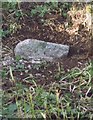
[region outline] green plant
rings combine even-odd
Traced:
[[[45,13],[49,12],[49,10],[47,6],[45,5],[41,6],[43,5],[39,6],[36,6],[34,10],[33,8],[31,11],[31,16],[33,16],[37,14],[41,17],[44,17]]]
[[[1,37],[5,37],[11,32],[8,30],[4,31],[3,29],[0,29],[0,37],[3,38]]]
[[[46,13],[49,13],[50,14],[55,11],[55,14],[58,10],[59,11],[61,15],[65,18],[67,18],[67,12],[70,8],[71,7],[71,3],[59,3],[58,0],[52,0],[49,2],[47,2],[43,5],[38,5],[34,7],[31,11],[31,16],[32,16],[36,15],[40,17],[44,17]]]
[[[50,0],[50,9],[54,9],[58,8],[58,0]]]
[[[17,61],[18,63],[20,59],[21,61],[21,57],[22,56],[19,55],[15,56],[16,63]]]
[[[6,78],[7,74],[7,70],[3,68],[0,72],[0,76],[2,79]]]
[[[57,67],[58,65],[58,69],[54,77],[55,77],[56,80],[60,80],[61,76],[61,74],[62,76],[65,72],[63,68],[63,65],[62,67],[58,61]]]
[[[10,0],[2,3],[2,8],[3,10],[7,15],[8,16],[2,15],[3,17],[3,24],[7,23],[6,24],[8,23],[7,27],[8,28],[4,30],[3,27],[0,31],[0,36],[2,37],[6,37],[6,36],[16,32],[20,29],[21,29],[21,26],[18,22],[19,19],[22,18],[23,18],[23,13],[20,7],[20,2],[18,1],[12,1]]]
[[[12,12],[16,9],[17,5],[16,7],[17,3],[18,2],[11,2],[7,1],[2,3],[2,8],[9,11],[10,12]]]

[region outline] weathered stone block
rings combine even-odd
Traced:
[[[67,56],[69,51],[69,46],[60,44],[52,43],[39,40],[33,39],[27,39],[23,41],[22,41],[16,45],[14,52],[15,52],[15,56],[19,56],[23,58],[29,60],[33,60],[31,59],[36,60],[40,60],[53,61],[54,59],[58,59],[62,57]]]

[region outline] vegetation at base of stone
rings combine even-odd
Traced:
[[[19,118],[34,118],[39,119],[37,118],[44,119],[60,119],[60,118],[65,120],[66,119],[76,119],[76,118],[81,120],[86,119],[92,120],[93,118],[93,82],[92,84],[93,76],[93,64],[91,61],[90,63],[86,65],[86,67],[82,69],[76,68],[71,69],[71,71],[67,72],[68,73],[62,72],[62,73],[58,84],[56,81],[49,86],[48,89],[45,89],[44,86],[37,85],[34,79],[35,78],[26,79],[25,81],[23,80],[20,81],[16,79],[13,75],[13,71],[10,71],[10,78],[8,79],[8,83],[11,83],[11,87],[6,90],[3,90],[2,107],[2,113],[3,117],[10,118],[14,118],[12,117]],[[24,84],[23,81],[27,83],[29,83],[28,85]],[[29,87],[30,82],[31,84]],[[17,68],[13,69],[16,70],[16,69]],[[12,74],[12,79],[11,77]],[[15,79],[14,81],[12,80]]]

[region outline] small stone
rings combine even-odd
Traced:
[[[19,60],[20,63],[24,63],[23,62],[22,58],[21,60]]]
[[[31,69],[31,65],[26,66],[29,68],[27,69]]]
[[[29,70],[25,70],[25,73],[28,73]]]
[[[45,78],[45,75],[42,75],[43,78]]]
[[[42,62],[40,60],[36,60],[32,59],[31,63],[34,64],[35,63],[36,64],[40,64]]]
[[[41,76],[41,74],[39,73],[34,74],[37,76]]]
[[[23,72],[21,72],[20,75],[23,75]]]

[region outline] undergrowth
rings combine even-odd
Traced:
[[[45,18],[44,18],[46,14],[50,14],[51,15],[52,13],[56,15],[56,14],[60,14],[62,16],[66,19],[67,17],[67,11],[70,9],[71,5],[70,3],[58,3],[58,1],[53,1],[44,3],[43,5],[39,5],[35,3],[34,2],[33,9],[32,7],[28,13],[24,13],[24,12],[21,6],[22,6],[22,4],[19,0],[14,2],[13,2],[9,0],[10,1],[2,2],[2,20],[1,19],[2,25],[2,29],[0,31],[0,36],[3,38],[10,36],[14,33],[15,33],[22,28],[21,23],[20,25],[20,20],[22,20],[26,17],[29,16],[27,17],[31,17],[31,19],[36,16],[39,17],[36,19],[41,19],[41,23],[42,21],[45,22]],[[3,13],[4,13],[7,15],[7,19],[6,17]],[[6,23],[4,26],[3,23]]]
[[[90,63],[86,65],[86,67],[82,69],[76,68],[71,69],[69,72],[62,75],[61,75],[60,79],[49,85],[47,89],[46,90],[46,86],[43,86],[36,84],[35,80],[30,78],[29,80],[27,79],[25,80],[26,84],[28,80],[31,84],[30,86],[23,83],[24,80],[18,81],[14,76],[12,70],[10,66],[9,72],[10,76],[7,82],[12,87],[6,88],[3,90],[2,107],[2,116],[8,118],[14,118],[12,117],[19,118],[33,118],[52,119],[62,119],[66,120],[70,119],[72,120],[76,119],[76,118],[81,120],[86,119],[92,120],[93,118],[93,64],[91,61]],[[5,69],[2,73],[3,76],[5,75]],[[5,82],[5,79],[3,79],[3,82]],[[7,77],[7,73],[5,77],[4,77],[3,78]]]

